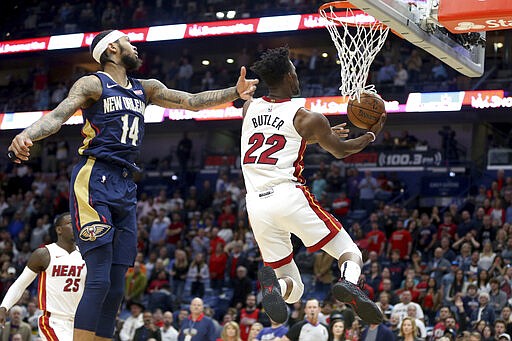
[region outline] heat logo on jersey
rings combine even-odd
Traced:
[[[81,276],[81,272],[85,265],[85,262],[84,264],[80,266],[74,265],[54,265],[52,269],[52,276],[55,277],[64,276],[75,277],[79,277]]]
[[[94,225],[87,226],[82,228],[79,235],[80,239],[84,241],[94,241],[98,238],[104,235],[111,229],[111,225],[101,224],[92,224]]]

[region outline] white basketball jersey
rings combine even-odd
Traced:
[[[272,100],[267,97],[262,97],[252,101],[243,120],[241,136],[241,161],[245,184],[248,193],[267,190],[281,183],[290,182],[304,183],[305,181],[301,174],[304,168],[303,157],[306,146],[306,142],[295,129],[293,121],[297,111],[303,106],[290,100]]]
[[[55,243],[45,245],[50,254],[50,262],[46,270],[39,275],[38,290],[38,299],[39,309],[50,312],[52,314],[65,315],[73,318],[84,290],[86,274],[86,269],[85,262],[78,250],[69,253]]]

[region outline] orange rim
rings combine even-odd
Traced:
[[[320,6],[319,11],[321,11],[327,9],[327,8],[332,7],[339,9],[348,9],[346,8],[354,9],[358,9],[358,8],[347,0],[342,0],[338,1],[334,1],[325,3]]]
[[[324,18],[329,21],[334,23],[338,23],[342,22],[348,25],[353,27],[360,26],[371,27],[375,29],[385,28],[385,25],[374,18],[377,24],[375,26],[375,22],[369,23],[353,23],[348,21],[342,20],[338,20],[341,18],[331,16],[328,11],[333,9],[346,10],[357,10],[362,12],[366,15],[374,17],[361,10],[349,1],[347,0],[341,0],[339,1],[335,1],[329,2],[322,4],[319,8],[319,14]]]

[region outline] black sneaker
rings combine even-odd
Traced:
[[[383,315],[381,311],[374,302],[370,300],[366,294],[361,289],[361,288],[350,282],[342,278],[339,282],[335,283],[332,288],[332,291],[335,298],[340,301],[351,305],[360,318],[367,323],[372,324],[380,324],[383,320]]]
[[[275,322],[280,324],[286,322],[288,315],[287,306],[282,296],[280,285],[273,269],[268,266],[263,266],[258,273],[258,278],[261,286],[262,294],[262,306],[269,317]]]

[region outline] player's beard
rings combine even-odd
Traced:
[[[127,71],[135,71],[140,68],[142,64],[142,60],[138,58],[135,54],[131,54],[125,53],[125,49],[121,47],[121,60]]]

